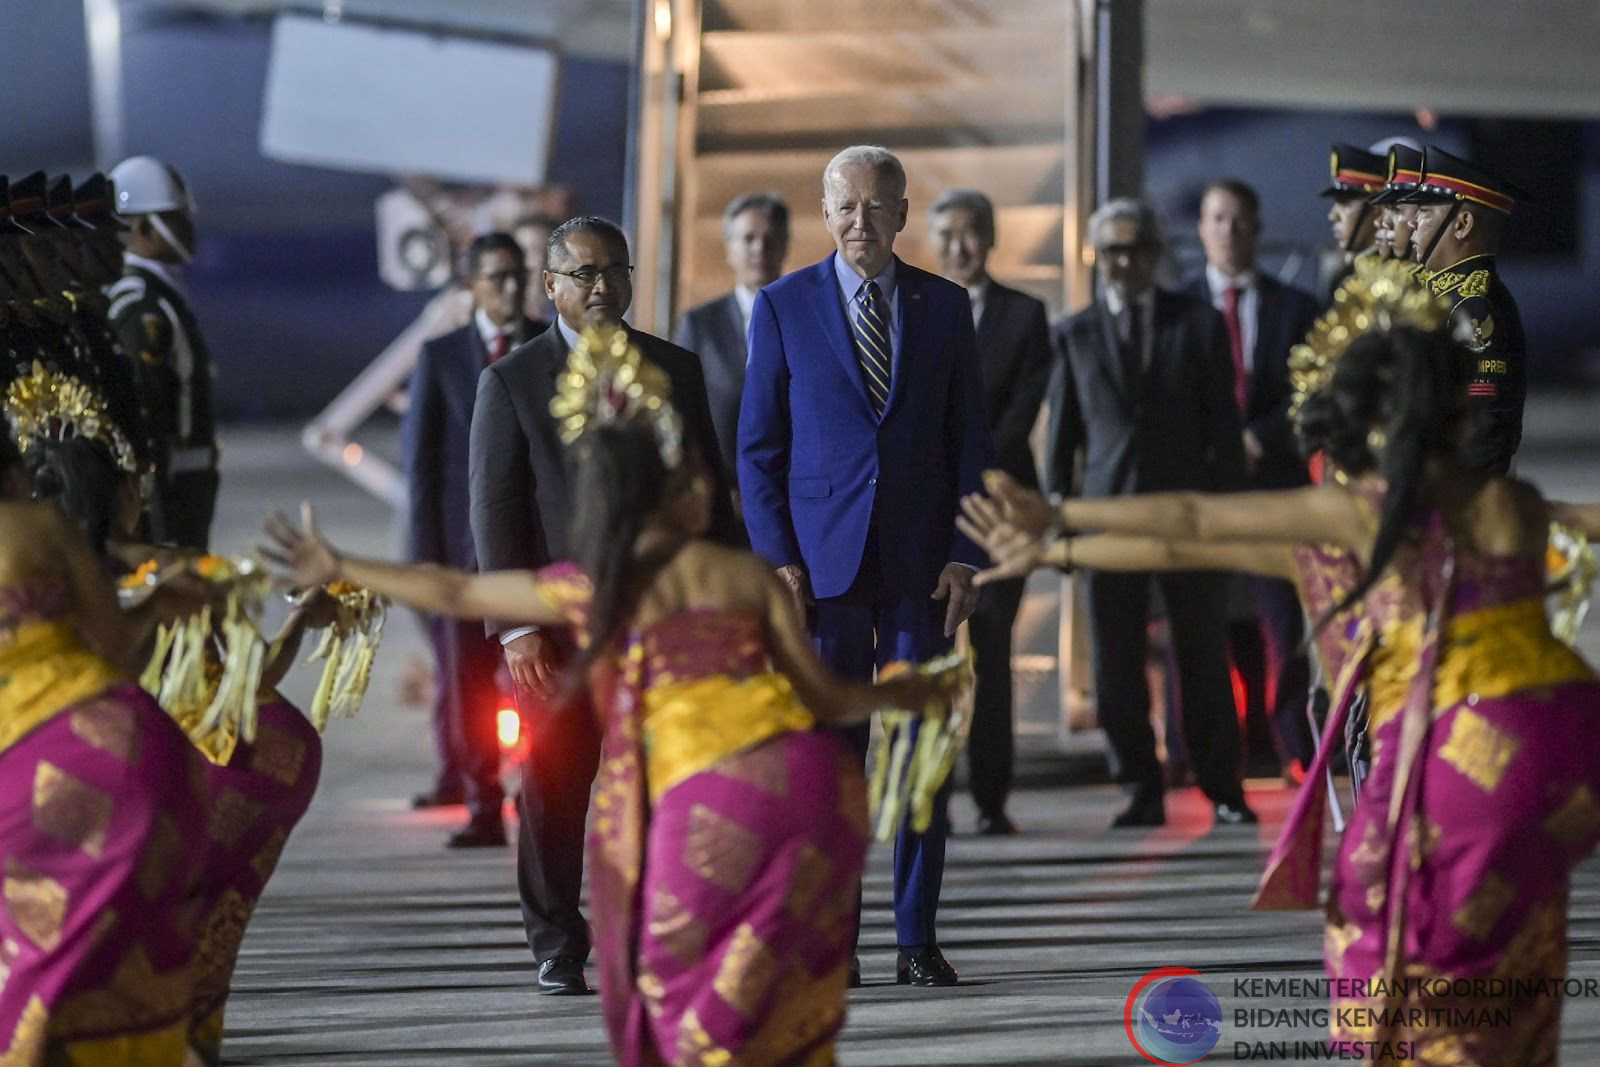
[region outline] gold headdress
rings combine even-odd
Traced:
[[[126,473],[137,473],[138,463],[126,436],[109,417],[103,400],[91,387],[76,377],[48,370],[36,360],[30,373],[13,381],[5,391],[4,412],[20,451],[26,454],[40,441],[78,437],[99,442],[109,449],[117,466]]]
[[[670,401],[671,383],[665,371],[645,359],[637,346],[631,343],[625,330],[618,327],[610,330],[587,328],[570,354],[549,410],[558,421],[562,443],[569,445],[597,426],[638,421],[652,428],[662,460],[669,470],[681,463],[683,430],[680,418]]]
[[[1386,332],[1403,326],[1429,331],[1441,328],[1449,320],[1450,307],[1433,297],[1408,266],[1392,261],[1371,258],[1357,260],[1351,275],[1343,281],[1333,295],[1331,307],[1318,318],[1303,343],[1295,345],[1290,354],[1289,364],[1292,392],[1289,415],[1295,416],[1308,396],[1328,386],[1337,363],[1353,339],[1372,331]]]

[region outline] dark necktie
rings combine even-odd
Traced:
[[[858,313],[855,318],[854,333],[865,382],[875,415],[881,416],[886,405],[891,381],[891,367],[889,333],[886,317],[883,313],[881,296],[875,282],[870,280],[865,283]]]
[[[1234,388],[1236,403],[1242,414],[1246,410],[1249,390],[1249,374],[1245,363],[1241,321],[1239,307],[1243,289],[1237,286],[1233,286],[1225,291],[1223,314],[1235,377]]]
[[[1118,332],[1121,345],[1121,358],[1125,386],[1130,389],[1135,388],[1140,381],[1143,371],[1143,353],[1142,320],[1137,304],[1129,302],[1118,315]]]
[[[489,347],[489,363],[494,364],[506,355],[510,347],[511,339],[510,335],[506,333],[500,333],[494,337]]]

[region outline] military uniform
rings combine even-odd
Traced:
[[[175,278],[164,264],[128,255],[123,277],[108,288],[110,326],[123,350],[131,355],[156,479],[149,504],[152,539],[199,550],[207,547],[219,482],[212,390],[212,362],[197,322]]]
[[[1425,275],[1426,283],[1437,297],[1451,302],[1458,337],[1472,351],[1474,362],[1469,390],[1470,404],[1479,421],[1462,455],[1468,469],[1506,475],[1521,439],[1526,389],[1526,341],[1518,307],[1497,272],[1494,256],[1483,252]],[[1517,188],[1442,150],[1428,146],[1417,188],[1404,202],[1420,204],[1452,204],[1452,210],[1434,237],[1435,245],[1464,202],[1509,215],[1517,198],[1527,199]],[[1434,248],[1421,249],[1419,258],[1426,263]]]

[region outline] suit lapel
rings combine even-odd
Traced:
[[[854,385],[861,402],[871,409],[858,354],[847,323],[839,285],[834,269],[832,253],[813,269],[813,304],[816,315],[831,348],[844,367],[848,378]]]
[[[897,353],[891,363],[891,387],[884,411],[885,416],[895,407],[908,387],[904,384],[911,370],[910,353],[916,350],[923,318],[921,303],[922,297],[918,280],[904,262],[896,259],[896,296],[900,310],[900,323],[897,333]]]
[[[1282,292],[1263,275],[1258,275],[1257,289],[1258,299],[1254,344],[1251,356],[1248,398],[1253,400],[1256,393],[1262,388],[1269,371],[1268,363],[1265,357],[1269,344],[1276,344],[1276,338],[1269,336],[1269,328],[1278,321],[1278,305],[1282,296]]]

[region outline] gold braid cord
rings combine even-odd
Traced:
[[[20,451],[27,453],[40,441],[77,437],[99,442],[109,449],[119,469],[135,474],[138,468],[133,450],[126,437],[108,415],[103,401],[93,389],[78,378],[50,371],[35,360],[30,373],[13,381],[5,391],[4,412]]]
[[[585,330],[570,354],[550,407],[551,415],[558,421],[562,443],[570,445],[597,426],[639,422],[652,428],[662,460],[668,469],[674,469],[681,463],[683,431],[680,417],[670,402],[671,384],[666,372],[646,359],[624,329],[590,328]]]
[[[892,841],[902,821],[909,819],[913,831],[925,832],[931,823],[935,795],[948,778],[972,726],[973,659],[970,651],[958,651],[920,665],[894,664],[885,669],[879,677],[883,680],[910,673],[932,676],[939,681],[939,695],[919,714],[904,710],[879,711],[878,718],[882,731],[874,756],[870,795],[877,841]]]
[[[1291,418],[1298,413],[1308,396],[1328,387],[1338,361],[1355,338],[1372,331],[1387,332],[1403,326],[1433,332],[1449,322],[1450,306],[1434,297],[1418,279],[1414,267],[1393,261],[1370,258],[1357,260],[1352,274],[1335,290],[1330,307],[1317,319],[1305,340],[1290,351],[1289,363],[1292,392],[1290,407]]]
[[[325,730],[330,717],[351,717],[358,710],[370,682],[373,663],[385,627],[388,603],[386,599],[361,586],[341,582],[328,585],[325,591],[338,602],[337,619],[326,630],[308,662],[324,661],[324,667],[313,696],[309,717],[318,732]]]

